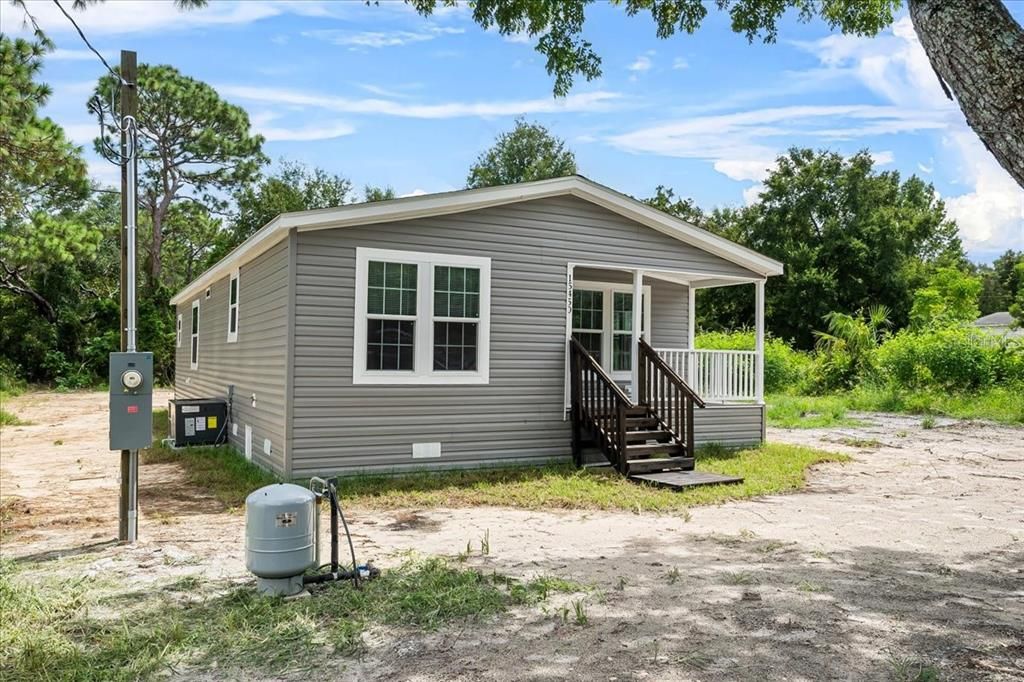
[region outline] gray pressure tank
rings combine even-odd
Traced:
[[[318,557],[317,546],[318,509],[316,496],[308,489],[289,483],[267,485],[251,493],[246,500],[246,568],[257,576],[257,588],[262,594],[289,595],[299,593],[303,588],[302,575],[308,569],[316,567]]]

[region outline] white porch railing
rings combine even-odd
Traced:
[[[725,402],[758,401],[757,351],[657,348],[657,352],[676,373],[680,375],[693,390],[706,401]]]

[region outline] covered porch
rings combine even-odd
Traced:
[[[567,305],[566,336],[579,342],[637,406],[641,374],[639,346],[642,339],[708,405],[763,405],[764,383],[764,277],[727,275],[594,263],[569,263],[567,274]],[[695,344],[696,324],[695,319],[696,297],[699,290],[717,287],[750,285],[754,303],[755,349],[747,351],[696,349]],[[568,372],[565,407],[569,407]]]

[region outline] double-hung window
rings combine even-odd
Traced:
[[[489,378],[489,318],[490,262],[488,258],[364,248],[357,248],[356,297],[354,331],[353,382],[359,384],[486,384]]]
[[[239,272],[236,268],[231,275],[229,280],[228,303],[227,337],[226,341],[229,343],[237,342],[238,335],[239,293]]]
[[[198,368],[199,356],[199,326],[200,304],[198,299],[192,302],[191,317],[190,357],[190,366],[193,370]]]

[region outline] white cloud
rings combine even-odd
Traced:
[[[94,53],[87,49],[64,49],[58,48],[46,54],[45,61],[87,61],[96,60],[98,63],[98,59]],[[109,61],[115,58],[114,53],[109,53],[102,55]]]
[[[420,196],[428,194],[428,192],[421,188],[417,188],[408,193],[398,195],[401,198],[409,197]]]
[[[908,18],[904,17],[895,23],[890,31],[871,39],[842,35],[831,35],[821,40],[798,45],[817,56],[824,68],[848,74],[883,100],[907,110],[925,108],[944,113],[943,144],[949,158],[940,161],[939,166],[961,183],[971,186],[971,191],[945,198],[948,214],[957,222],[965,245],[969,250],[993,251],[1020,246],[1024,241],[1024,191],[999,165],[966,123],[956,104],[946,97]],[[857,134],[889,133],[883,121],[858,129]],[[930,158],[928,164],[917,162],[921,173],[930,174],[936,169],[936,162]]]
[[[436,104],[413,104],[383,99],[355,99],[332,95],[277,88],[258,86],[218,85],[217,90],[225,97],[272,104],[319,108],[340,113],[371,114],[424,119],[438,119],[468,117],[487,117],[577,111],[608,110],[621,98],[617,93],[601,91],[574,94],[558,99],[548,97],[540,99],[473,102],[452,102]]]
[[[676,70],[684,70],[689,68],[689,63],[685,58],[681,57],[676,57],[673,61],[671,69]]]
[[[762,183],[757,183],[744,189],[742,194],[745,205],[749,206],[757,202],[765,188]]]
[[[345,122],[339,121],[320,124],[312,124],[297,128],[287,128],[275,126],[264,126],[254,127],[257,132],[263,135],[269,142],[286,141],[310,141],[331,139],[348,135],[355,132],[354,126]]]
[[[370,48],[378,48],[391,47],[429,41],[444,35],[460,34],[465,32],[460,28],[431,26],[421,31],[396,30],[392,31],[352,31],[332,29],[315,30],[303,32],[302,35],[326,41],[336,45],[353,47]]]
[[[952,133],[946,142],[964,159],[963,171],[965,175],[964,181],[974,186],[972,192],[945,198],[948,214],[956,221],[967,249],[990,250],[1001,250],[1007,248],[1020,248],[1024,241],[1024,192],[984,147],[973,131],[968,129]]]
[[[894,163],[895,159],[894,153],[889,150],[882,150],[884,151],[871,152],[870,155],[875,165],[880,166],[888,165]]]
[[[87,169],[89,177],[96,183],[102,187],[119,187],[121,182],[120,177],[120,170],[118,166],[102,159],[97,159],[87,160]]]
[[[82,11],[71,10],[69,1],[65,6],[85,33],[91,37],[97,36],[169,31],[196,27],[246,24],[287,13],[311,16],[323,16],[332,9],[331,3],[319,2],[290,3],[279,0],[250,0],[235,2],[213,2],[201,9],[181,11],[170,0],[119,0],[115,2],[92,4]],[[53,36],[67,35],[77,41],[74,28],[53,2],[46,0],[28,0],[26,6],[44,31]],[[7,33],[25,33],[29,31],[24,25],[24,13],[5,3],[0,15],[0,31]]]
[[[61,124],[67,138],[77,145],[84,146],[91,148],[93,140],[98,136],[100,131],[98,122],[95,120],[65,124]]]
[[[741,160],[735,159],[714,161],[714,169],[730,178],[738,181],[749,180],[760,182],[767,178],[776,163],[774,157],[756,160]]]
[[[651,59],[645,55],[639,55],[627,68],[628,70],[635,73],[640,73],[645,72],[651,69],[653,64]]]

